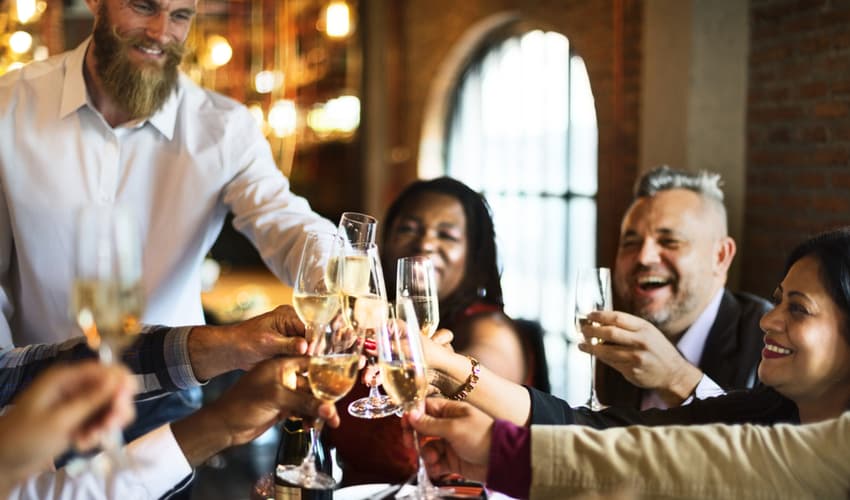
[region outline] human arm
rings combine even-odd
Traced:
[[[528,390],[523,386],[500,377],[481,362],[478,381],[473,390],[468,391],[467,401],[493,417],[511,421],[518,425],[525,425],[530,416],[531,404]],[[423,348],[428,366],[439,375],[431,382],[437,386],[444,395],[450,396],[455,395],[469,378],[471,371],[471,363],[467,357],[437,343],[430,339],[423,338]]]
[[[226,448],[248,442],[261,434],[279,420],[292,416],[309,417],[320,416],[332,426],[338,426],[339,419],[333,404],[316,400],[306,386],[294,391],[284,386],[284,374],[296,369],[300,372],[307,369],[308,358],[271,359],[258,365],[246,374],[220,398],[189,416],[170,425],[175,438],[191,466],[198,465],[214,454]]]
[[[26,391],[22,392],[8,412],[0,418],[0,463],[4,472],[0,477],[0,498],[16,484],[39,469],[49,465],[53,458],[73,444],[77,449],[84,450],[96,445],[99,434],[113,427],[126,425],[133,418],[132,394],[136,385],[127,371],[121,367],[107,366],[92,361],[70,366],[54,367],[41,375]]]
[[[659,427],[655,428],[635,426],[602,431],[578,426],[536,426],[518,431],[531,433],[530,447],[515,450],[510,457],[497,457],[493,450],[512,430],[509,425],[496,425],[480,412],[461,403],[447,401],[435,403],[428,402],[426,415],[415,412],[408,417],[409,424],[421,434],[440,437],[443,441],[430,441],[425,448],[424,457],[433,476],[452,470],[476,479],[489,478],[491,487],[500,488],[502,479],[508,481],[531,462],[527,493],[530,498],[565,498],[590,491],[625,487],[637,495],[655,498],[844,498],[850,486],[850,466],[844,452],[850,444],[850,411],[837,419],[804,426],[778,425],[773,427],[720,425]]]
[[[778,425],[773,427],[713,425],[684,427],[629,427],[602,431],[572,426],[532,426],[532,469],[531,498],[563,498],[588,490],[624,486],[641,497],[664,498],[844,498],[850,488],[850,470],[845,451],[850,444],[850,413],[845,413],[841,418],[805,426]]]
[[[500,313],[478,315],[470,319],[468,326],[469,334],[469,342],[464,348],[458,351],[460,354],[472,356],[497,375],[513,383],[520,384],[526,380],[529,369],[519,334],[508,318]]]
[[[230,117],[226,138],[221,142],[225,160],[235,173],[224,188],[222,199],[234,215],[233,226],[247,237],[258,251],[267,267],[284,283],[294,284],[300,257],[300,251],[308,231],[336,232],[333,224],[313,211],[306,199],[291,192],[289,181],[283,174],[272,156],[269,144],[248,112],[244,108]]]
[[[587,341],[578,345],[582,351],[595,355],[597,359],[617,370],[631,383],[641,388],[655,390],[669,407],[678,406],[692,395],[703,376],[702,371],[687,361],[663,333],[646,320],[626,313],[615,311],[596,311],[589,314],[587,324],[582,326],[582,331],[586,338],[596,337],[604,342],[593,345]]]
[[[233,325],[218,326],[172,327],[147,325],[122,356],[122,361],[132,372],[143,376],[138,378],[143,384],[135,399],[147,399],[164,393],[197,386],[204,380],[237,369],[248,369],[261,360],[280,355],[299,355],[305,352],[304,328],[291,306],[281,306],[270,312]],[[56,362],[81,360],[97,357],[87,345],[84,337],[77,337],[58,344],[36,344],[0,352],[0,407],[6,406],[14,395],[27,387],[38,374]]]

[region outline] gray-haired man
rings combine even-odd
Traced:
[[[614,285],[620,311],[610,315],[611,321],[600,327],[586,327],[584,332],[607,341],[598,345],[583,345],[581,349],[595,353],[601,362],[597,366],[597,387],[600,400],[609,405],[643,408],[676,406],[692,397],[702,398],[720,394],[729,389],[752,387],[762,347],[762,334],[758,325],[759,318],[771,307],[767,301],[748,294],[734,294],[725,289],[728,270],[736,251],[735,241],[727,234],[726,214],[719,175],[706,172],[693,173],[660,167],[645,174],[637,183],[634,200],[623,219],[614,273]]]

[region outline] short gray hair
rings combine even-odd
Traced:
[[[634,193],[635,198],[650,197],[662,191],[674,189],[687,189],[724,206],[724,194],[721,188],[723,183],[720,174],[703,170],[696,172],[691,172],[673,169],[665,165],[652,169],[639,178],[635,186]]]

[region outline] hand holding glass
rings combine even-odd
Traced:
[[[307,336],[309,361],[308,380],[314,396],[325,401],[335,402],[348,393],[355,383],[363,339],[341,317],[341,304],[340,285],[344,271],[344,262],[342,258],[343,240],[338,234],[309,233],[304,245],[293,294],[293,304],[300,319],[305,323]],[[287,482],[311,489],[329,489],[335,486],[333,478],[316,470],[314,453],[323,422],[320,418],[316,423],[316,429],[307,455],[300,466],[287,465],[278,467],[277,474]]]
[[[397,297],[395,315],[387,323],[386,327],[379,332],[378,339],[379,365],[383,374],[384,386],[394,403],[398,404],[406,412],[423,404],[428,390],[427,368],[421,338],[421,331],[412,302],[408,297]],[[407,495],[395,498],[410,498],[420,500],[439,498],[453,493],[453,489],[437,488],[431,483],[422,459],[417,435],[414,430],[414,440],[418,458],[417,489]]]
[[[77,216],[75,266],[73,287],[70,303],[71,314],[85,336],[90,347],[97,351],[102,363],[120,363],[122,353],[140,331],[140,318],[143,312],[144,292],[141,284],[142,270],[142,246],[138,228],[130,212],[119,206],[90,205],[81,208]],[[108,458],[106,467],[127,466],[127,456],[122,453],[123,440],[120,429],[116,428],[103,438],[102,446]]]

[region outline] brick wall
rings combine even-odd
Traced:
[[[767,295],[780,280],[785,256],[792,247],[813,233],[850,222],[850,2],[781,0],[751,0],[751,39],[749,71],[747,142],[748,153],[742,289]]]
[[[395,149],[408,152],[390,174],[390,198],[405,184],[416,177],[416,162],[425,102],[433,76],[449,52],[470,26],[494,14],[509,11],[517,12],[532,25],[557,31],[567,36],[575,49],[585,60],[596,103],[599,132],[600,191],[599,200],[599,261],[610,265],[613,261],[620,219],[626,207],[637,170],[640,81],[640,49],[641,3],[634,0],[462,0],[407,0],[395,4],[400,25],[395,43],[402,49],[394,52],[398,57],[398,77],[392,81],[399,86],[398,101],[390,127]]]

